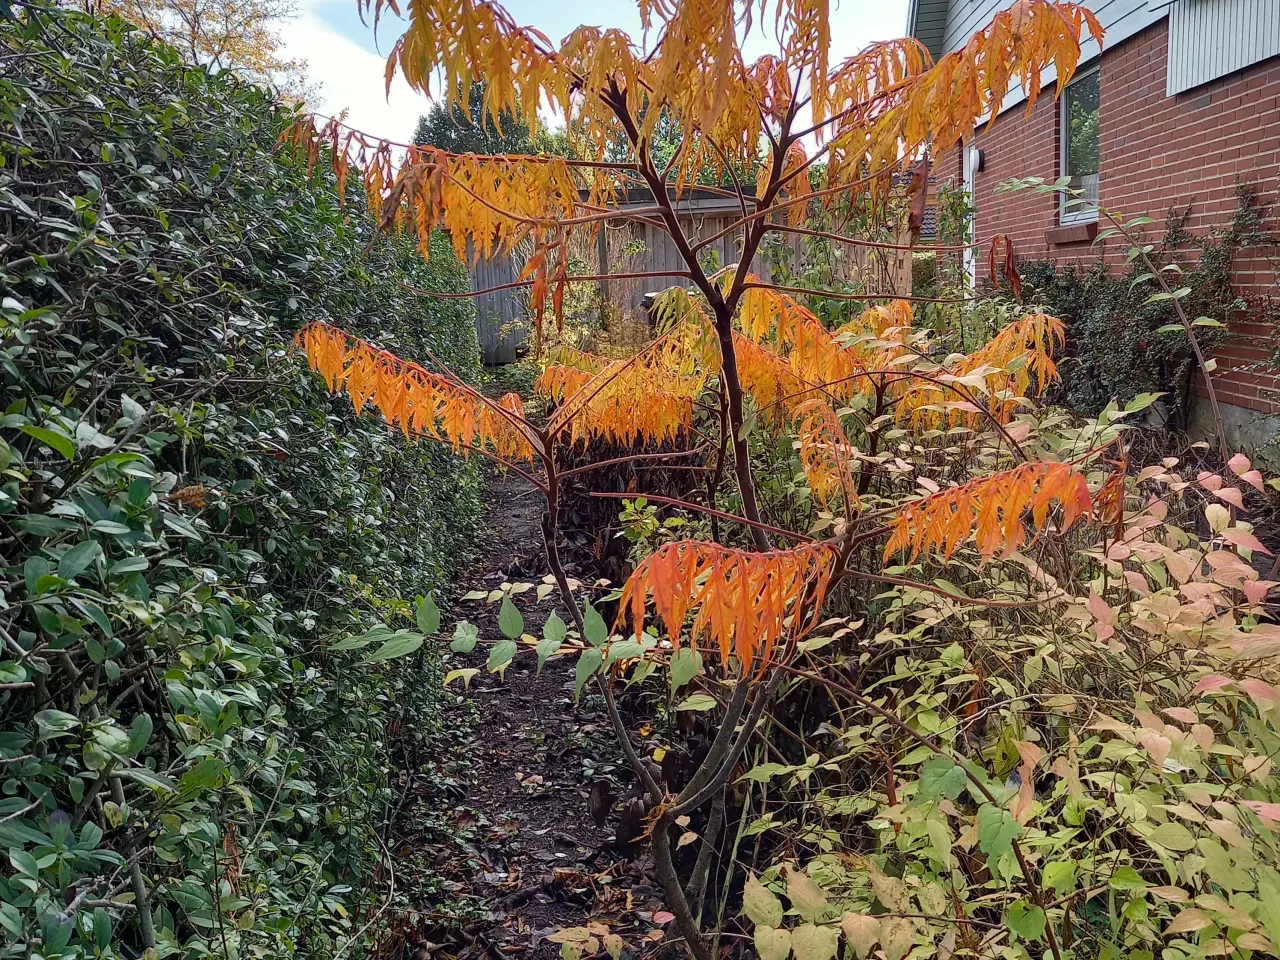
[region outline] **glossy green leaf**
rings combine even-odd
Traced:
[[[101,546],[97,541],[89,540],[77,544],[64,552],[59,559],[58,568],[58,576],[65,580],[73,580],[88,569],[102,554]]]
[[[601,650],[594,648],[589,648],[582,651],[579,657],[575,673],[575,699],[580,697],[584,686],[597,672],[602,664]]]
[[[62,432],[55,430],[27,424],[20,427],[21,431],[58,453],[65,459],[69,461],[74,459],[76,448],[74,440]]]
[[[671,690],[675,693],[701,671],[702,667],[701,655],[696,651],[688,647],[682,647],[673,654],[670,661],[669,674]]]
[[[598,647],[604,644],[608,638],[609,632],[604,620],[588,600],[584,605],[584,631],[586,641],[593,646]]]
[[[553,610],[545,622],[543,629],[543,636],[539,641],[536,648],[537,662],[537,672],[540,676],[543,667],[548,659],[559,650],[567,633],[567,628],[564,622]]]

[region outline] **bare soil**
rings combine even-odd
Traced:
[[[406,959],[494,957],[551,958],[559,955],[560,944],[546,939],[561,929],[601,922],[633,945],[651,945],[660,938],[664,913],[658,888],[643,866],[614,841],[615,814],[599,825],[589,811],[591,788],[616,796],[631,779],[621,762],[603,703],[587,689],[580,703],[574,702],[574,661],[553,657],[538,676],[533,655],[522,651],[501,678],[484,670],[488,649],[482,641],[498,639],[497,604],[469,600],[446,612],[445,624],[464,617],[479,626],[482,644],[468,655],[448,654],[449,666],[481,669],[464,694],[457,710],[473,715],[472,734],[452,786],[457,802],[450,810],[439,809],[439,790],[426,791],[407,805],[400,819],[398,856],[426,858],[429,870],[444,879],[436,907],[411,905],[422,921],[400,949]],[[488,536],[459,592],[497,589],[503,582],[540,584],[547,571],[541,543],[542,501],[535,488],[516,475],[493,475],[482,528]],[[539,602],[534,589],[515,596],[527,633],[538,637],[552,609],[570,623],[554,592]],[[461,919],[441,913],[439,902],[472,904]],[[587,573],[567,563],[569,574],[588,581]]]

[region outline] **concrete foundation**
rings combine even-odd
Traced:
[[[1225,435],[1230,452],[1243,452],[1259,466],[1280,472],[1280,414],[1267,414],[1244,407],[1220,402]],[[1196,397],[1188,430],[1193,438],[1207,440],[1216,445],[1216,432],[1210,405],[1204,397]]]

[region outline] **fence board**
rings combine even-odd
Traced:
[[[635,273],[651,271],[682,271],[687,268],[672,238],[664,231],[647,223],[620,219],[606,224],[604,243],[591,242],[573,254],[586,262],[588,273]],[[514,362],[528,332],[520,323],[526,318],[528,297],[526,290],[505,290],[476,297],[477,329],[484,363],[492,365]],[[910,293],[911,256],[878,255],[866,247],[841,246],[834,255],[836,279],[855,282],[873,293]],[[676,210],[687,237],[694,241],[715,235],[741,217],[737,202],[723,198],[699,198],[682,202]],[[643,321],[642,299],[647,294],[689,282],[669,275],[634,279],[612,279],[601,285],[625,322]],[[524,259],[518,255],[479,262],[471,271],[473,291],[516,281]],[[738,229],[718,239],[705,250],[720,268],[739,262],[743,235]],[[766,280],[772,278],[768,262],[757,253],[751,270]],[[798,255],[802,238],[790,235],[788,242]],[[606,251],[607,263],[601,264],[601,253]]]

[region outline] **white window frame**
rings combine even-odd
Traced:
[[[966,222],[965,235],[966,246],[962,254],[963,268],[969,289],[976,289],[977,267],[976,249],[973,245],[976,241],[976,173],[979,151],[975,141],[971,141],[963,147],[962,158],[962,166],[963,184],[970,212]]]
[[[1069,140],[1070,131],[1067,90],[1078,82],[1090,76],[1100,74],[1100,68],[1096,64],[1072,78],[1059,99],[1058,119],[1059,155],[1059,177],[1068,177]],[[1094,176],[1093,205],[1076,204],[1069,206],[1067,202],[1074,198],[1065,194],[1061,195],[1058,213],[1059,224],[1063,226],[1092,223],[1097,221],[1099,217],[1097,202],[1100,197],[1100,182],[1101,176],[1099,163],[1099,173]],[[1099,161],[1101,160],[1101,140],[1099,140]]]

